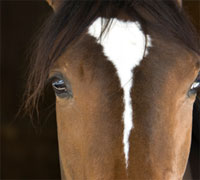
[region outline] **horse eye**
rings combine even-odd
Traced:
[[[58,79],[56,81],[55,79],[52,83],[52,85],[54,89],[57,93],[62,93],[67,92],[67,89],[65,85],[64,80]]]
[[[196,79],[191,86],[189,91],[188,94],[189,97],[194,95],[198,93],[196,92],[200,92],[200,71]]]
[[[196,90],[200,88],[200,80],[198,80],[194,82],[191,86],[190,90]]]
[[[68,98],[72,97],[72,93],[70,87],[67,85],[63,79],[55,78],[54,80],[53,78],[52,85],[52,86],[54,90],[56,95],[62,98],[66,97]]]
[[[199,90],[200,92],[200,72],[199,74],[195,81],[191,86],[189,92],[188,96],[189,95],[190,96],[196,94]]]

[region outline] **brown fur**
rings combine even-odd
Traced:
[[[106,60],[102,53],[102,48],[98,45],[95,44],[95,40],[92,38],[87,36],[82,39],[66,53],[61,58],[55,68],[56,71],[60,71],[70,80],[73,90],[74,98],[70,100],[62,99],[57,98],[57,114],[58,130],[60,153],[62,161],[62,165],[67,178],[80,179],[121,179],[125,177],[125,165],[122,140],[123,130],[123,124],[121,120],[123,103],[122,102],[122,92],[120,89],[119,82],[114,68],[112,64]],[[109,108],[113,106],[113,110]],[[68,169],[69,165],[72,169]]]
[[[154,47],[150,49],[150,53],[135,70],[134,77],[135,84],[132,90],[133,108],[134,127],[130,137],[130,156],[128,174],[128,178],[125,169],[125,163],[122,140],[123,135],[122,112],[123,107],[122,98],[122,93],[118,79],[113,65],[103,56],[102,49],[99,45],[95,44],[95,40],[87,35],[85,35],[78,41],[71,46],[66,53],[61,56],[52,71],[58,71],[68,78],[71,83],[74,95],[74,98],[69,100],[57,98],[57,114],[58,132],[61,161],[61,165],[64,171],[64,174],[67,179],[158,179],[182,179],[186,166],[190,147],[192,120],[192,108],[195,97],[186,97],[191,84],[195,79],[199,70],[199,61],[193,53],[183,47],[173,42],[164,43],[168,40],[151,33]]]
[[[48,4],[52,7],[55,12],[59,9],[60,5],[63,0],[46,0]]]
[[[103,54],[102,47],[95,42],[95,39],[86,34],[85,31],[74,41],[67,46],[67,50],[63,51],[53,64],[50,71],[50,77],[54,76],[55,72],[60,72],[70,82],[73,93],[73,98],[56,98],[56,105],[59,147],[63,179],[102,179],[106,180],[127,179],[142,180],[150,179],[155,180],[172,179],[177,180],[182,178],[184,174],[187,162],[190,146],[192,122],[192,109],[195,96],[189,98],[187,94],[193,81],[195,80],[200,69],[199,65],[200,63],[199,57],[193,50],[197,49],[198,43],[194,44],[190,50],[188,41],[181,36],[176,38],[165,36],[157,31],[151,26],[143,27],[146,34],[151,34],[153,47],[149,49],[149,54],[134,71],[134,85],[131,92],[133,111],[133,117],[134,127],[131,132],[130,139],[129,167],[126,173],[125,160],[122,141],[123,137],[123,124],[122,115],[124,106],[123,103],[123,92],[114,66],[107,59]],[[149,12],[143,11],[140,16],[145,19],[149,18]],[[131,17],[123,11],[117,18]],[[181,42],[179,38],[183,38]]]
[[[26,91],[27,98],[25,102],[25,110],[30,112],[37,107],[41,93],[42,93],[47,81],[49,72],[53,65],[64,52],[72,42],[77,40],[87,29],[90,24],[99,16],[103,16],[109,18],[102,27],[103,31],[101,33],[106,32],[105,29],[109,29],[109,25],[111,21],[110,17],[118,17],[119,14],[123,13],[125,17],[139,22],[145,35],[147,35],[147,27],[163,37],[167,36],[169,40],[177,42],[199,54],[200,52],[198,36],[196,32],[184,12],[174,0],[162,0],[164,1],[156,0],[110,0],[106,1],[102,0],[95,0],[85,1],[79,0],[71,1],[67,0],[65,1],[60,1],[61,3],[55,14],[49,17],[49,18],[42,28],[41,33],[36,41],[30,66],[31,71],[29,75]]]
[[[140,67],[136,68],[134,75],[135,83],[132,93],[134,116],[134,123],[135,127],[130,137],[131,147],[130,152],[132,156],[130,156],[130,167],[129,172],[132,179],[182,179],[186,167],[190,146],[192,122],[192,110],[194,98],[188,98],[186,94],[189,88],[189,82],[197,76],[198,68],[197,64],[198,60],[180,46],[178,47],[173,43],[169,43],[166,47],[166,39],[161,40],[154,40],[154,45],[155,47],[150,50],[150,55],[144,59]],[[181,51],[181,54],[177,53]]]

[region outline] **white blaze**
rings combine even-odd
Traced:
[[[143,57],[145,49],[145,37],[143,33],[140,29],[140,23],[128,21],[126,22],[116,19],[114,19],[108,33],[99,40],[96,41],[102,45],[105,56],[107,56],[109,61],[113,63],[117,71],[120,80],[121,86],[124,91],[124,110],[123,114],[124,128],[124,138],[123,136],[124,150],[126,163],[126,167],[128,167],[129,139],[130,132],[133,127],[132,112],[131,98],[130,93],[133,83],[133,75],[132,70],[138,65],[139,65]],[[92,36],[98,39],[101,33],[102,27],[102,19],[98,18],[89,28],[88,33]],[[151,41],[149,36],[147,36],[148,40],[147,46],[151,46]],[[145,52],[146,56],[148,52]]]

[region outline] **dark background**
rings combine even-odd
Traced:
[[[45,1],[39,0],[32,1],[28,0],[24,1],[12,0],[1,0],[0,3],[1,42],[1,91],[1,123],[0,133],[1,137],[0,142],[1,158],[0,179],[60,179],[59,163],[55,114],[54,105],[54,97],[50,91],[47,92],[47,96],[40,108],[40,119],[34,118],[34,124],[28,116],[22,117],[22,113],[20,116],[16,117],[17,112],[21,104],[27,75],[26,74],[29,59],[27,55],[30,50],[32,40],[34,39],[34,35],[44,20],[52,11]],[[200,0],[184,0],[184,7],[190,15],[193,22],[200,32]]]

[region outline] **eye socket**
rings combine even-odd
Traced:
[[[52,86],[56,95],[57,96],[61,98],[69,98],[73,97],[73,96],[70,84],[62,75],[58,74],[53,77],[51,79]]]

